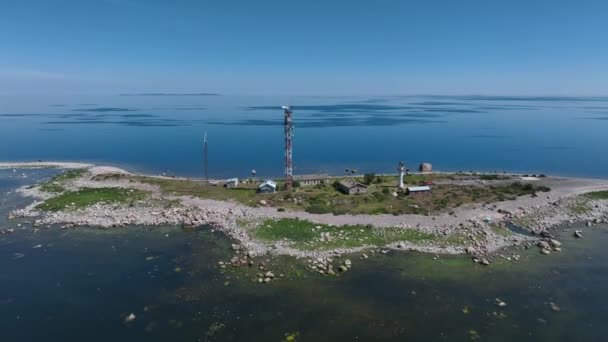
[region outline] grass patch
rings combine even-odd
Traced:
[[[598,199],[607,200],[608,198],[608,191],[594,191],[596,192],[591,192],[586,194],[587,197],[593,199]]]
[[[371,226],[355,225],[337,226],[319,225],[306,220],[292,219],[282,219],[278,220],[267,220],[253,232],[255,237],[265,241],[286,241],[293,247],[304,250],[322,250],[338,248],[351,248],[366,245],[383,246],[396,241],[428,241],[437,239],[437,236],[411,229],[389,228],[376,228]]]
[[[96,180],[110,179],[144,183],[158,186],[165,195],[182,195],[226,201],[233,201],[252,206],[258,206],[261,199],[266,201],[266,205],[287,210],[301,210],[316,214],[325,214],[330,213],[335,215],[354,214],[381,214],[398,215],[409,214],[430,215],[443,212],[448,212],[464,204],[473,203],[488,203],[515,199],[519,196],[533,194],[540,191],[549,191],[549,188],[520,182],[490,185],[464,185],[440,183],[432,186],[432,194],[413,196],[407,196],[397,189],[398,178],[394,176],[376,176],[365,194],[348,196],[338,191],[333,184],[321,184],[313,186],[301,186],[290,192],[281,191],[271,194],[257,194],[257,182],[241,183],[238,188],[231,189],[220,186],[207,185],[198,180],[157,178],[153,177],[118,174],[96,176]],[[448,179],[454,175],[410,175],[406,177],[407,186]],[[364,181],[360,176],[357,181]],[[281,189],[280,182],[277,189]]]
[[[267,195],[257,195],[257,184],[253,183],[247,184],[240,184],[238,188],[225,188],[221,186],[214,186],[205,184],[200,181],[181,179],[169,179],[141,176],[118,174],[99,175],[94,180],[123,180],[154,185],[158,186],[164,194],[173,195],[180,195],[219,200],[231,200],[252,206],[256,205],[262,199],[268,199]]]
[[[574,202],[575,203],[568,204],[568,209],[573,213],[577,215],[581,215],[585,214],[590,211],[591,208],[590,208],[587,200],[583,199],[579,199]]]
[[[64,184],[69,181],[75,179],[80,178],[88,172],[86,169],[77,169],[65,171],[56,175],[52,179],[45,183],[40,186],[40,190],[51,193],[61,193],[66,191]]]
[[[463,246],[467,244],[470,240],[467,234],[463,233],[453,233],[442,240],[443,243],[441,245],[442,247],[446,247],[450,245],[454,245]]]
[[[147,193],[139,190],[115,188],[86,188],[76,191],[66,192],[55,197],[49,199],[38,205],[37,208],[47,211],[59,211],[67,209],[81,209],[99,203],[111,203],[115,204],[122,203],[131,203],[135,201],[143,199]]]
[[[507,228],[496,224],[492,224],[491,227],[491,228],[495,234],[505,237],[508,237],[512,235],[512,232]]]

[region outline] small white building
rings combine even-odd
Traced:
[[[232,179],[227,179],[224,183],[224,187],[229,188],[236,188],[239,184],[239,179],[237,178],[230,178]]]
[[[413,195],[430,193],[431,191],[431,187],[429,186],[412,186],[414,187],[409,187],[406,189],[406,193],[409,195]]]
[[[275,182],[271,180],[266,180],[266,181],[259,185],[258,190],[259,193],[272,193],[276,192],[276,188],[277,186],[276,182]]]

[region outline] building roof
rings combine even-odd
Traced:
[[[416,186],[412,187],[408,187],[407,190],[410,192],[416,192],[429,191],[431,190],[430,186]]]
[[[367,188],[367,186],[361,183],[360,183],[355,180],[351,178],[347,178],[340,181],[339,184],[340,184],[345,187],[350,189],[351,188],[358,186],[360,186],[366,188]]]
[[[275,182],[271,180],[266,180],[266,181],[261,184],[260,184],[258,188],[261,188],[265,186],[269,186],[273,188],[276,188],[276,182]]]
[[[308,174],[306,175],[297,175],[293,176],[293,180],[296,181],[301,181],[320,180],[324,180],[329,178],[329,175],[327,174]]]

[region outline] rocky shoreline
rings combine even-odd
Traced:
[[[316,271],[329,272],[332,258],[346,254],[361,253],[375,249],[379,252],[393,250],[416,251],[433,254],[470,254],[474,261],[484,265],[489,265],[493,256],[503,248],[511,246],[529,247],[538,245],[542,254],[558,250],[562,244],[554,239],[550,231],[559,225],[581,223],[589,225],[608,222],[608,200],[581,199],[579,195],[591,191],[608,189],[608,181],[582,180],[576,181],[567,179],[561,182],[566,186],[559,187],[542,197],[527,196],[511,201],[461,206],[451,213],[434,216],[410,215],[346,215],[338,216],[323,214],[318,215],[294,211],[278,211],[274,208],[264,207],[249,207],[238,203],[179,196],[168,196],[161,193],[157,187],[149,184],[111,180],[92,180],[90,175],[127,171],[109,167],[97,167],[84,164],[68,164],[54,163],[46,167],[64,167],[85,168],[89,176],[72,179],[64,185],[69,191],[84,188],[116,188],[149,191],[150,197],[128,204],[97,203],[84,208],[47,212],[36,208],[39,204],[56,195],[42,190],[40,186],[21,187],[18,191],[21,195],[34,198],[35,202],[25,208],[12,211],[9,218],[30,218],[35,230],[57,225],[67,228],[78,226],[109,228],[133,225],[180,225],[184,227],[210,226],[223,232],[236,241],[240,249],[245,250],[248,255],[288,255],[312,260],[311,268]],[[384,246],[364,245],[351,248],[337,248],[326,250],[306,250],[298,249],[283,241],[265,242],[253,237],[252,231],[267,219],[300,218],[316,223],[333,226],[348,224],[368,224],[372,222],[375,229],[381,230],[387,227],[394,227],[445,236],[458,236],[463,239],[457,243],[397,241]],[[506,229],[511,222],[527,228],[532,234],[500,234],[497,229]],[[0,167],[19,167],[18,163],[2,163]],[[172,205],[167,207],[167,201],[171,201]]]

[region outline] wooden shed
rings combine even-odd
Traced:
[[[352,178],[348,178],[348,179],[341,180],[338,184],[338,186],[339,190],[348,195],[363,194],[367,192],[367,186],[363,184],[358,182]]]

